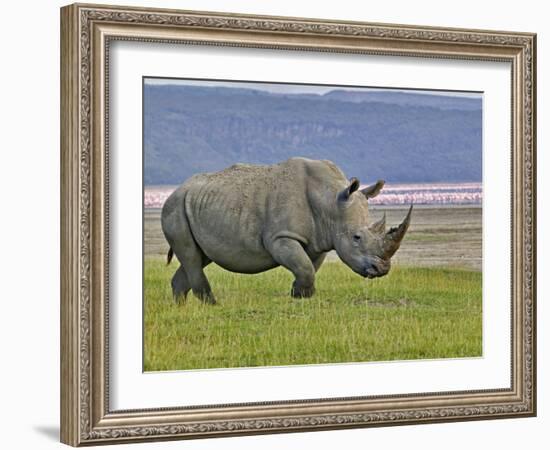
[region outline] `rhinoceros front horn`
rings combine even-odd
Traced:
[[[398,249],[402,240],[408,229],[410,221],[413,206],[412,204],[406,216],[401,224],[397,227],[392,227],[384,237],[383,245],[384,251],[384,256],[389,259]]]

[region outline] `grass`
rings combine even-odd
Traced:
[[[364,280],[340,262],[326,262],[319,271],[316,283],[317,292],[311,299],[294,299],[289,296],[292,275],[282,267],[257,275],[241,275],[228,272],[212,264],[205,270],[218,302],[216,306],[204,305],[190,293],[185,304],[176,305],[172,300],[169,281],[177,265],[166,266],[163,259],[149,256],[145,261],[144,322],[144,371],[151,371],[353,362],[444,358],[482,356],[482,293],[481,272],[462,269],[393,267],[388,276],[373,280]]]

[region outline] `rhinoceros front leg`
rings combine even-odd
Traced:
[[[312,262],[314,266],[315,272],[317,272],[324,261],[326,257],[327,253],[322,253],[316,258],[312,260]]]
[[[315,277],[315,268],[311,260],[308,256],[299,242],[290,238],[279,238],[274,241],[269,250],[275,261],[292,272],[296,276],[292,286],[291,293],[292,297],[311,297],[315,291],[314,285]]]

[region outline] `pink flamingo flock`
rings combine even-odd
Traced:
[[[421,204],[432,205],[480,205],[482,201],[482,183],[449,183],[445,184],[387,184],[380,195],[370,200],[370,203],[376,205],[407,205],[412,203],[417,205]],[[168,197],[176,188],[176,186],[146,186],[144,189],[144,197],[143,199],[145,208],[161,208]]]

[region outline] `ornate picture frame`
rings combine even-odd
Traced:
[[[336,429],[346,428],[535,416],[536,412],[536,185],[535,159],[536,143],[536,35],[529,33],[440,28],[217,13],[74,4],[61,9],[61,403],[61,441],[73,446],[158,440]],[[127,410],[113,410],[110,406],[109,371],[109,232],[109,108],[109,46],[116,41],[130,41],[289,50],[454,59],[469,61],[503,61],[511,64],[511,152],[512,158],[511,189],[511,331],[510,384],[509,388],[320,399],[228,404],[224,405]]]

